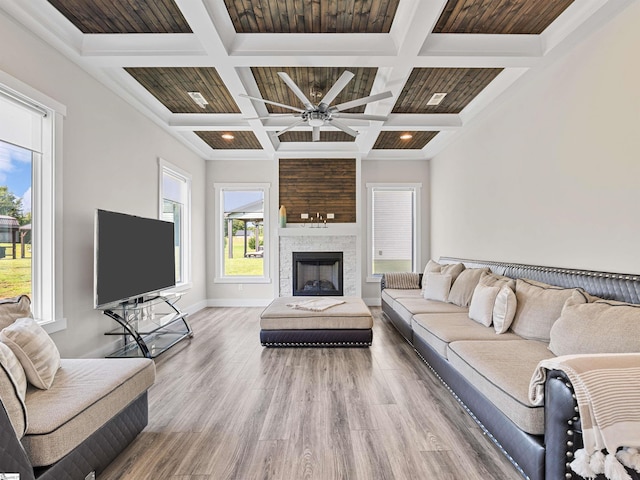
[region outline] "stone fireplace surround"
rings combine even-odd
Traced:
[[[293,252],[343,252],[343,288],[345,296],[361,296],[359,275],[358,240],[356,227],[332,225],[327,228],[315,228],[297,226],[289,228],[281,228],[278,233],[279,239],[279,296],[293,296],[292,262]]]

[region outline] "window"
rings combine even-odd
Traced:
[[[368,217],[369,221],[368,250],[368,277],[371,282],[384,273],[391,272],[403,272],[416,271],[419,262],[417,245],[419,245],[419,203],[420,184],[367,184],[368,196]]]
[[[189,287],[191,282],[191,255],[190,228],[191,214],[190,210],[191,204],[191,175],[166,161],[160,159],[160,207],[159,218],[174,223],[175,246],[176,282],[177,287]]]
[[[56,220],[56,209],[60,193],[56,187],[60,185],[55,166],[56,138],[61,138],[61,121],[65,111],[63,106],[3,73],[2,78],[8,84],[0,84],[0,200],[0,225],[0,298],[24,294],[31,296],[33,316],[50,332],[65,328],[65,323],[61,316],[62,289],[55,286],[61,284],[61,271],[55,267],[61,262],[56,244],[61,237],[60,225]]]
[[[216,281],[223,282],[234,282],[251,283],[268,282],[268,236],[269,188],[268,184],[216,184],[216,196],[218,203],[216,223],[217,227],[217,252]]]

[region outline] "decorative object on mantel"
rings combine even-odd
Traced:
[[[309,214],[307,213],[302,213],[301,216],[302,223],[302,227],[306,227],[306,223],[309,218]]]
[[[279,211],[279,222],[280,228],[285,228],[287,223],[286,216],[286,207],[283,205],[281,205]]]

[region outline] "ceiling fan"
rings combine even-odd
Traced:
[[[393,96],[390,91],[364,97],[332,106],[331,103],[355,75],[349,71],[344,71],[335,83],[318,104],[313,104],[286,72],[278,72],[279,76],[302,102],[304,109],[244,94],[239,96],[277,106],[297,112],[283,115],[299,119],[293,123],[275,134],[279,136],[288,131],[301,125],[306,124],[312,127],[312,141],[320,141],[320,126],[332,126],[356,138],[358,133],[343,122],[342,119],[350,119],[384,121],[388,120],[386,116],[362,114],[358,113],[342,113],[343,111]],[[258,117],[264,119],[270,117]]]

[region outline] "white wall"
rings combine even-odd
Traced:
[[[432,160],[432,255],[436,258],[443,255],[640,274],[640,260],[637,244],[640,233],[640,133],[640,101],[638,47],[640,43],[640,3],[635,3],[567,54],[543,70],[533,73],[520,84],[503,105],[473,125],[462,138]]]
[[[0,69],[66,106],[67,115],[64,121],[62,169],[63,187],[60,193],[63,197],[63,260],[64,316],[67,320],[67,328],[52,335],[63,357],[75,357],[107,353],[112,338],[102,335],[116,326],[115,322],[93,309],[93,225],[95,208],[99,208],[158,218],[158,156],[193,174],[193,288],[181,301],[181,306],[198,308],[205,302],[205,181],[205,161],[131,107],[120,98],[55,50],[5,17],[0,15],[0,44],[5,45],[0,56]]]
[[[367,223],[367,183],[422,183],[421,196],[421,218],[420,267],[424,267],[429,258],[430,189],[429,161],[384,161],[362,160],[362,169],[361,209],[362,215],[361,223],[362,227],[361,241],[362,255],[362,296],[368,304],[379,304],[380,298],[380,289],[379,282],[367,282],[367,236],[369,232],[369,227]]]

